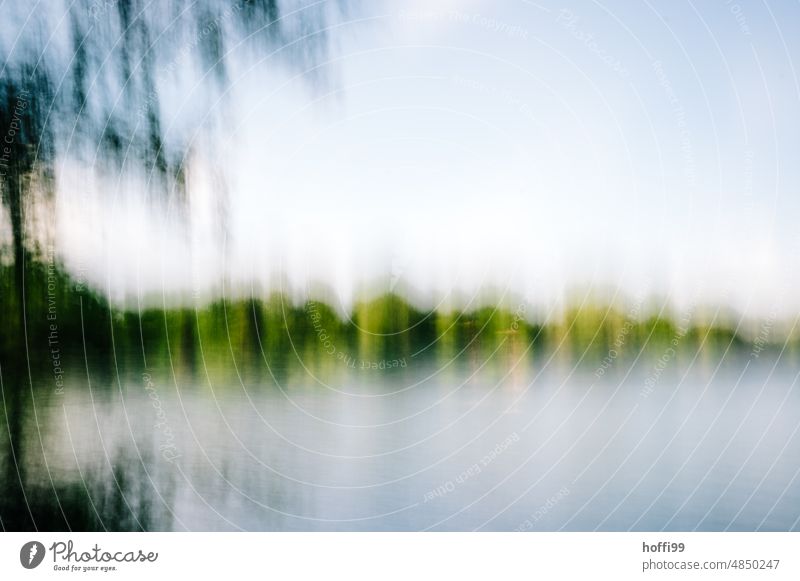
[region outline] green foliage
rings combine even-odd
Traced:
[[[595,365],[613,352],[616,365],[644,351],[658,352],[670,346],[691,350],[747,349],[749,343],[724,327],[703,322],[679,324],[663,317],[636,318],[618,309],[594,304],[569,309],[558,319],[541,325],[526,319],[524,310],[485,307],[464,311],[421,312],[394,293],[357,303],[349,317],[341,317],[330,305],[312,300],[300,305],[277,293],[263,299],[220,300],[200,306],[165,309],[149,308],[140,312],[122,311],[111,306],[99,296],[80,286],[55,265],[32,261],[24,270],[24,293],[16,284],[13,266],[0,267],[0,305],[3,315],[3,331],[0,341],[0,361],[7,369],[29,361],[32,368],[46,368],[52,364],[53,324],[58,347],[66,363],[73,362],[78,373],[85,357],[108,372],[156,368],[169,369],[176,374],[199,374],[231,379],[256,370],[279,378],[292,371],[321,373],[341,367],[402,371],[410,360],[431,362],[440,366],[460,356],[481,360],[513,354],[534,358],[555,352],[564,360]]]

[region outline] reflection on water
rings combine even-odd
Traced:
[[[27,375],[3,368],[3,524],[4,528],[146,530],[420,530],[661,530],[797,530],[800,504],[798,416],[800,409],[795,367],[771,357],[696,358],[696,352],[681,354],[653,380],[657,357],[643,357],[638,364],[603,374],[540,357],[522,357],[509,351],[473,365],[465,355],[447,366],[431,362],[384,370],[341,365],[320,377],[297,363],[277,375],[266,359],[221,370],[205,366],[201,357],[193,367],[149,361],[150,368],[110,370],[105,365],[89,364],[88,375],[75,360],[61,395],[54,390],[51,376],[34,374],[33,389],[27,390]]]

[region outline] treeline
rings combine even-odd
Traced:
[[[288,297],[276,294],[264,299],[222,300],[196,307],[126,311],[113,307],[99,295],[77,284],[56,264],[30,260],[24,269],[22,286],[17,286],[14,266],[0,267],[0,304],[4,317],[0,346],[0,363],[7,372],[27,362],[32,369],[50,369],[57,357],[63,363],[78,360],[80,369],[86,356],[95,370],[106,369],[109,374],[139,369],[171,366],[177,372],[215,371],[272,373],[277,377],[296,369],[322,372],[348,368],[377,371],[400,371],[421,362],[437,364],[464,357],[482,361],[494,358],[502,364],[505,355],[535,359],[544,355],[608,369],[645,351],[656,353],[668,349],[689,352],[764,350],[776,347],[767,341],[744,339],[730,329],[706,322],[698,315],[677,321],[664,317],[639,318],[628,312],[595,304],[569,310],[550,322],[530,323],[524,309],[484,308],[460,312],[420,311],[397,295],[388,294],[356,305],[350,317],[341,317],[329,306],[320,302],[293,303]],[[796,341],[787,346],[793,354],[796,350]]]

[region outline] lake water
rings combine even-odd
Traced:
[[[171,366],[116,373],[95,371],[91,365],[65,383],[63,393],[55,393],[51,379],[35,379],[32,390],[19,380],[21,396],[11,399],[13,378],[4,370],[5,427],[2,431],[6,497],[18,510],[4,513],[4,527],[18,529],[27,517],[25,501],[41,528],[64,528],[51,520],[55,514],[73,529],[232,530],[796,530],[800,521],[800,396],[796,367],[772,356],[713,358],[688,352],[658,371],[652,358],[598,376],[595,370],[546,359],[510,365],[455,362],[450,365],[409,365],[391,370],[343,368],[320,379],[310,368],[275,373],[274,369],[243,368],[220,373],[198,366],[190,372]],[[15,488],[14,456],[22,470],[26,499]],[[16,434],[17,447],[8,446],[8,433]]]

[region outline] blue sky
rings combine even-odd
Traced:
[[[224,100],[214,101],[188,65],[159,89],[159,107],[171,136],[189,142],[192,205],[186,233],[177,232],[167,210],[145,205],[141,176],[107,176],[68,157],[60,170],[58,235],[68,265],[104,264],[89,276],[120,294],[167,289],[176,293],[199,287],[217,293],[222,277],[263,287],[287,284],[301,295],[318,281],[330,286],[345,306],[366,288],[380,288],[390,272],[401,272],[399,289],[427,305],[492,289],[504,289],[546,310],[561,303],[569,288],[608,289],[630,296],[643,292],[665,297],[674,305],[726,305],[751,315],[798,313],[800,279],[794,271],[800,248],[795,226],[800,210],[800,83],[798,75],[800,4],[793,2],[669,2],[385,1],[353,3],[344,12],[326,3],[328,54],[311,62],[319,76],[238,47],[233,36],[227,46],[231,84]],[[98,228],[86,228],[86,206],[90,206]],[[284,2],[283,13],[312,2]],[[220,207],[225,211],[225,233],[219,234]],[[157,247],[161,263],[146,260]],[[290,49],[302,53],[302,39]],[[111,207],[105,192],[115,191]]]

